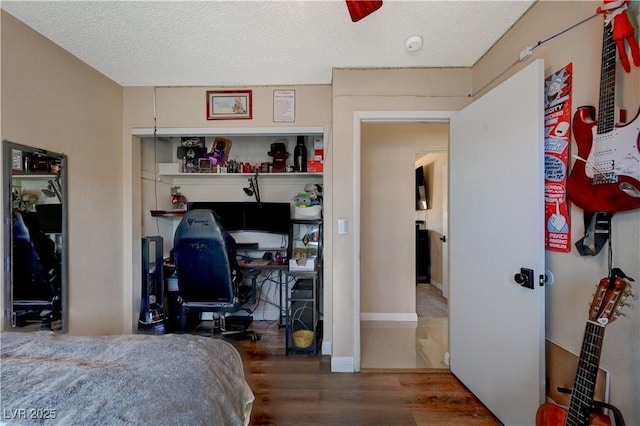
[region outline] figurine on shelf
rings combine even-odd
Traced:
[[[221,164],[227,161],[229,157],[229,153],[232,143],[232,141],[228,139],[220,137],[216,137],[213,142],[211,150],[208,156],[216,160],[216,164]]]
[[[22,212],[28,212],[33,210],[34,206],[37,202],[39,197],[36,193],[31,191],[25,190],[20,193],[16,188],[12,188],[12,208]]]
[[[312,204],[312,200],[309,194],[305,192],[301,193],[296,193],[293,198],[294,203],[296,207],[310,207]]]
[[[322,191],[323,193],[322,185],[318,184],[308,184],[304,186],[304,190],[309,196],[311,200],[311,205],[322,205]]]
[[[171,195],[172,197],[171,202],[175,209],[184,209],[187,202],[187,200],[185,196],[178,191],[180,187],[178,186],[173,186],[175,187],[171,187]]]

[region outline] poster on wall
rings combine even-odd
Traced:
[[[273,90],[273,119],[274,123],[284,122],[282,123],[295,122],[295,96],[296,98],[295,90]]]
[[[546,226],[545,239],[545,249],[553,251],[570,252],[571,243],[569,205],[568,206],[566,186],[568,174],[571,131],[571,100],[572,78],[572,65],[571,63],[545,79],[545,109],[544,113],[545,129],[545,219]]]

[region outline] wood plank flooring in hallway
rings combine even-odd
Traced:
[[[424,369],[418,370],[375,370],[359,373],[331,373],[329,356],[292,355],[286,356],[284,352],[284,329],[278,329],[277,324],[255,321],[252,326],[263,338],[258,342],[242,341],[232,342],[242,355],[247,379],[256,397],[253,408],[251,425],[402,425],[498,425],[502,424],[447,370]]]

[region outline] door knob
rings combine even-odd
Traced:
[[[534,270],[526,268],[521,268],[520,273],[514,274],[514,280],[522,286],[527,288],[534,289]]]
[[[440,241],[445,242],[447,241],[445,240],[447,240],[445,235],[443,235],[440,237]]]

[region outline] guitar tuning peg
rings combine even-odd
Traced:
[[[622,311],[624,307],[628,307],[630,311],[631,310],[635,310],[635,305],[620,303],[617,307],[614,312],[614,316],[617,318],[619,317],[623,317],[627,318],[627,315],[624,313]]]
[[[637,308],[636,307],[634,304],[626,303],[622,303],[619,305],[621,309],[623,307],[628,307],[629,310],[633,311]]]

